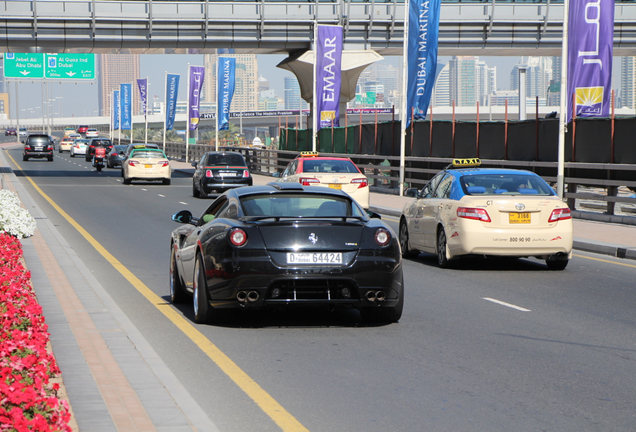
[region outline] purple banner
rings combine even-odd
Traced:
[[[609,117],[611,94],[612,61],[613,49],[614,0],[576,0],[569,3],[568,32],[568,101],[567,122],[572,119],[574,113],[580,117]]]
[[[200,66],[190,66],[189,75],[188,106],[188,118],[189,130],[196,130],[199,122],[200,114],[199,116],[200,99],[200,95],[204,79],[205,68]]]
[[[137,79],[137,82],[140,95],[140,98],[142,106],[142,111],[144,116],[146,116],[147,112],[147,98],[148,84],[148,80],[147,78],[145,79]]]
[[[316,90],[315,94],[317,97],[316,106],[319,122],[318,120],[317,130],[323,127],[339,126],[339,109],[341,82],[341,65],[343,34],[343,30],[341,26],[323,26],[319,25],[318,28],[316,63]]]

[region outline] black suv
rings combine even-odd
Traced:
[[[91,140],[89,146],[87,147],[85,160],[88,162],[92,161],[95,151],[95,147],[98,146],[105,147],[107,153],[112,149],[113,145],[112,141],[107,138],[95,138]]]
[[[54,153],[54,143],[48,135],[40,134],[31,134],[26,138],[23,150],[23,161],[26,161],[30,158],[46,158],[50,161],[53,161]]]

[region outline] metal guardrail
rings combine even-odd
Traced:
[[[618,196],[620,186],[636,191],[636,180],[614,180],[610,178],[616,173],[636,172],[636,164],[598,164],[565,162],[565,182],[568,188],[564,195],[571,209],[577,208],[577,200],[605,202],[605,215],[615,215],[617,202],[636,206],[636,199],[629,196]],[[396,156],[336,154],[321,153],[326,156],[347,157],[352,159],[370,180],[371,186],[375,192],[399,194],[398,186],[399,180],[400,158]],[[268,175],[283,171],[289,162],[300,153],[293,151],[287,151],[227,146],[219,149],[238,152],[243,154],[252,172]],[[452,158],[405,157],[405,183],[412,187],[422,188],[430,178],[452,162]],[[554,172],[554,175],[541,174],[544,179],[552,184],[556,183],[557,162],[494,160],[482,159],[482,166],[521,169],[536,171]],[[172,159],[185,160],[185,144],[166,143],[166,154]],[[214,151],[214,147],[209,145],[189,145],[189,161],[199,160],[206,151]],[[584,178],[568,175],[569,171],[581,172],[579,170],[590,170],[603,173],[605,178]],[[601,193],[588,192],[588,187],[605,192]],[[579,192],[579,187],[586,190]]]

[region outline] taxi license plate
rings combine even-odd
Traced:
[[[147,168],[153,168],[153,165],[151,164],[145,164],[144,167]]]
[[[321,253],[316,252],[312,253],[287,253],[287,264],[342,264],[342,253],[335,253],[329,252]]]
[[[509,223],[512,224],[530,224],[531,222],[531,218],[530,213],[526,212],[518,213],[514,212],[510,212],[512,213],[509,213]]]
[[[329,187],[335,189],[341,190],[342,189],[342,185],[340,184],[329,184]]]

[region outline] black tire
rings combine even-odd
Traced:
[[[192,193],[193,197],[198,198],[199,196],[199,191],[196,187],[193,181],[192,189]]]
[[[408,227],[406,222],[404,219],[400,222],[399,233],[399,238],[402,255],[403,258],[411,258],[417,256],[417,252],[409,248],[409,240]]]
[[[440,268],[449,268],[450,266],[446,251],[447,247],[447,243],[445,231],[444,231],[443,227],[439,227],[437,235],[436,252],[437,252],[438,264]]]
[[[170,276],[170,299],[173,304],[184,303],[187,297],[186,296],[182,282],[180,277],[178,273],[178,268],[177,268],[175,251],[173,245],[171,253]]]
[[[61,155],[62,151],[61,146],[60,145],[59,152]]]
[[[131,184],[131,180],[124,177],[123,182],[124,185],[129,185]]]
[[[398,322],[402,315],[404,303],[404,287],[403,276],[402,279],[402,292],[398,300],[398,303],[393,307],[387,307],[365,308],[361,310],[361,315],[365,321],[375,323],[393,323]]]
[[[29,157],[25,155],[23,155],[23,161],[28,161],[29,159]]]
[[[110,162],[110,160],[107,160],[107,168],[113,168],[113,167]]]
[[[171,183],[171,179],[163,179],[163,185],[170,185]]]
[[[550,261],[546,260],[547,267],[551,270],[556,270],[560,271],[565,269],[569,262],[568,258],[563,260],[552,260]]]
[[[73,152],[70,152],[70,157],[74,158],[75,156]]]
[[[211,322],[213,310],[209,303],[207,288],[205,277],[205,271],[202,258],[200,254],[198,254],[196,259],[194,276],[193,281],[193,299],[194,321],[199,324],[206,324]]]
[[[96,167],[97,172],[101,172],[102,170],[102,166],[101,164],[97,164]]]
[[[50,156],[47,158],[49,162],[52,162],[54,160],[53,157],[54,156]]]

